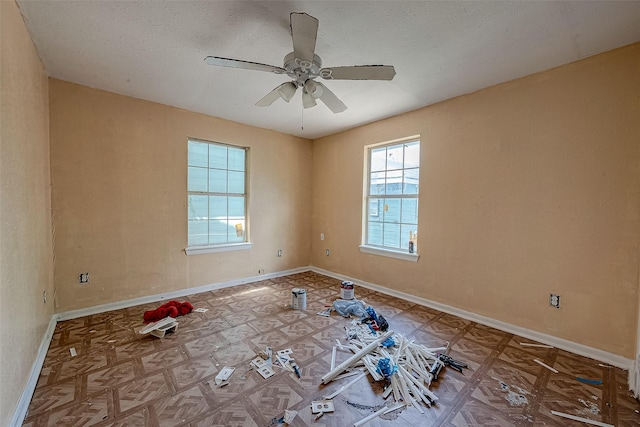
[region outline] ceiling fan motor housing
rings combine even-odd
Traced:
[[[288,76],[292,78],[298,87],[304,87],[305,82],[309,79],[314,79],[320,75],[321,71],[322,60],[318,55],[314,54],[312,62],[298,58],[296,58],[294,52],[291,52],[284,57],[284,68],[286,71]]]

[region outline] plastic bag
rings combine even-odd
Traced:
[[[344,317],[348,317],[352,316],[361,317],[365,314],[365,309],[364,305],[361,301],[357,300],[345,300],[339,299],[333,302],[333,306],[337,313]]]

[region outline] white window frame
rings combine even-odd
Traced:
[[[244,224],[241,229],[243,234],[243,241],[239,242],[232,242],[228,241],[219,243],[210,243],[198,245],[189,243],[185,250],[186,255],[193,255],[209,253],[245,250],[249,249],[253,246],[249,240],[248,226],[249,222],[248,214],[249,202],[248,189],[249,185],[248,181],[249,175],[249,148],[225,143],[208,141],[192,138],[188,138],[187,143],[187,171],[191,165],[189,162],[189,144],[192,143],[208,144],[210,146],[221,146],[231,148],[244,150],[244,188],[242,193],[226,191],[227,192],[203,191],[195,191],[189,190],[189,173],[187,173],[187,209],[189,209],[189,199],[191,195],[213,196],[234,197],[240,196],[244,197]],[[207,166],[201,168],[207,170],[207,177],[211,170],[225,170],[227,173],[231,170],[228,165],[224,168],[214,168],[207,164]],[[187,214],[187,242],[189,239],[189,214]],[[207,230],[210,233],[209,227]]]
[[[371,154],[372,150],[384,147],[391,147],[413,142],[417,142],[422,146],[419,134],[409,137],[366,146],[364,150],[364,156],[365,162],[363,182],[364,186],[363,191],[362,234],[362,242],[359,248],[362,253],[377,255],[414,262],[418,262],[419,257],[417,245],[411,254],[408,248],[404,249],[387,247],[368,243],[368,238],[369,226],[368,221],[371,209],[371,200],[392,199],[415,198],[417,206],[419,203],[419,183],[417,194],[382,195],[370,195],[371,163]],[[402,169],[392,169],[403,171],[402,176],[404,176],[404,164]],[[418,164],[418,176],[419,174],[420,164]],[[416,223],[416,232],[419,227]],[[385,171],[389,170],[385,165]]]

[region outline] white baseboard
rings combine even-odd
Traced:
[[[21,395],[14,413],[9,425],[12,427],[20,427],[26,417],[29,405],[33,396],[46,355],[55,330],[57,321],[57,317],[54,313],[50,320],[46,331],[41,341],[35,360],[33,364],[25,387]]]
[[[222,282],[215,283],[159,294],[136,298],[128,300],[109,303],[85,308],[63,312],[58,314],[57,320],[62,321],[101,313],[114,310],[155,302],[169,300],[204,292],[240,285],[303,272],[311,270],[311,267],[300,267],[294,269],[265,274]]]
[[[430,300],[375,284],[364,282],[358,279],[331,272],[320,268],[312,267],[311,270],[317,273],[336,278],[342,281],[349,280],[360,286],[431,308],[488,326],[546,344],[557,348],[600,361],[604,363],[624,369],[635,375],[632,370],[633,366],[633,360],[608,352],[543,333],[521,327],[461,309]]]
[[[640,353],[637,357],[636,361],[633,362],[633,366],[629,373],[628,384],[629,390],[633,391],[633,394],[636,399],[640,399]]]

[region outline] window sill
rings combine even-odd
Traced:
[[[219,245],[203,246],[193,246],[185,248],[185,252],[187,256],[194,255],[211,253],[222,252],[245,250],[251,249],[253,243],[245,242],[244,243],[230,244]]]
[[[383,249],[376,247],[368,246],[364,245],[360,245],[360,252],[376,255],[388,257],[413,262],[417,262],[419,258],[419,254],[412,254],[405,252],[389,250],[390,249]]]

